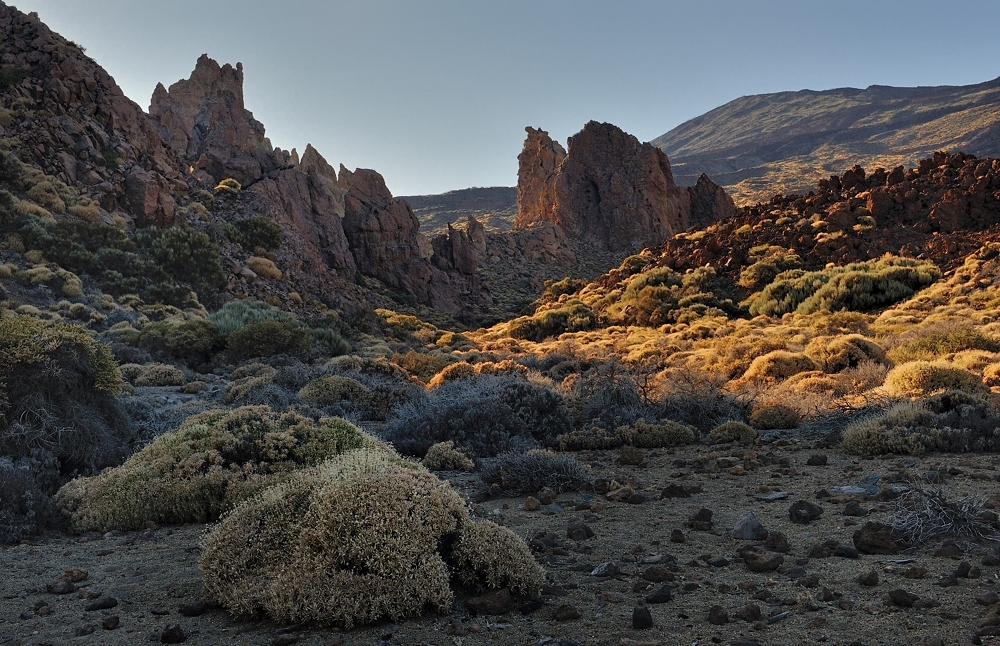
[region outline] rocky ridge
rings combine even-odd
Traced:
[[[634,252],[646,247],[655,246],[677,233],[734,214],[735,207],[730,198],[706,177],[700,178],[696,188],[689,189],[675,185],[668,157],[651,144],[645,144],[611,124],[592,121],[568,140],[568,153],[544,131],[530,128],[519,161],[518,190],[518,214],[514,226],[515,230],[524,230],[540,222],[552,223],[573,237],[596,242],[611,250]]]

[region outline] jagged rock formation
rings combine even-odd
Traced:
[[[936,150],[961,151],[983,157],[1000,157],[1000,78],[976,85],[904,88],[873,85],[865,89],[843,88],[821,91],[807,90],[741,97],[680,125],[651,142],[670,157],[676,182],[685,185],[693,184],[701,173],[707,173],[743,205],[768,200],[775,194],[809,191],[819,180],[858,163],[872,171],[876,167],[913,166]]]
[[[951,269],[1000,231],[1000,160],[940,152],[920,161],[916,168],[905,170],[900,166],[889,171],[880,168],[868,173],[859,166],[821,181],[808,195],[778,195],[768,202],[741,209],[736,216],[711,227],[691,239],[681,236],[664,243],[658,263],[678,269],[694,268],[710,263],[721,273],[736,278],[740,271],[758,259],[751,250],[769,249],[778,253],[796,252],[806,269],[819,269],[831,262],[838,265],[875,258],[887,253],[932,260],[944,269]]]
[[[170,86],[169,90],[159,83],[152,94],[149,115],[158,122],[161,136],[173,151],[192,165],[196,172],[205,173],[207,182],[217,182],[226,177],[233,177],[242,184],[248,184],[288,163],[281,151],[276,152],[264,134],[264,127],[244,106],[242,64],[221,66],[206,55],[201,55],[190,78],[178,81]]]
[[[3,43],[1,61],[4,73],[0,86],[4,107],[0,116],[4,137],[12,142],[15,154],[24,161],[65,182],[101,204],[103,221],[111,223],[110,214],[116,211],[133,215],[140,224],[173,225],[177,200],[186,196],[188,188],[174,153],[162,143],[155,127],[144,112],[126,97],[112,77],[73,43],[50,30],[35,13],[25,14],[0,2],[0,39]]]
[[[543,131],[527,127],[528,136],[519,159],[517,231],[540,222],[548,222],[563,228],[570,236],[599,243],[612,250],[635,251],[659,244],[676,233],[736,213],[732,200],[706,177],[695,188],[687,189],[674,184],[668,158],[659,149],[639,141],[611,124],[592,121],[569,140],[567,153]]]

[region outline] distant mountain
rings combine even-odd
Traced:
[[[500,232],[510,230],[517,211],[516,203],[517,193],[516,187],[489,187],[457,190],[438,195],[408,196],[400,197],[410,204],[421,224],[421,229],[425,234],[446,233],[447,224],[466,219],[472,214],[491,232]]]
[[[728,190],[739,204],[769,200],[774,194],[806,191],[820,180],[858,164],[868,167],[912,166],[935,151],[964,152],[983,157],[1000,157],[1000,79],[975,85],[904,88],[871,86],[864,90],[847,88],[819,91],[808,90],[741,97],[677,127],[650,142],[667,153],[677,183],[692,185],[703,172]]]

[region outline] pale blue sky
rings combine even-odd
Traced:
[[[434,193],[472,186],[514,185],[524,126],[542,127],[563,142],[591,119],[612,122],[646,142],[693,117],[742,95],[788,90],[885,85],[963,85],[1000,77],[1000,3],[990,0],[827,1],[741,0],[642,1],[540,0],[224,0],[20,0],[12,3],[23,11],[36,11],[55,30],[80,44],[113,75],[126,94],[146,109],[157,81],[168,85],[189,75],[198,56],[205,52],[220,62],[244,62],[246,102],[277,146],[302,149],[310,141],[331,163],[378,169],[396,195]]]

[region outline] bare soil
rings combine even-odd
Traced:
[[[979,454],[862,459],[781,440],[753,448],[758,458],[740,459],[744,449],[726,445],[716,458],[692,467],[695,458],[713,449],[705,446],[647,452],[644,466],[619,466],[616,451],[581,454],[597,478],[632,484],[647,500],[638,504],[611,501],[596,492],[564,493],[538,511],[524,511],[524,498],[491,498],[474,506],[478,513],[508,526],[528,541],[545,531],[559,538],[558,544],[537,553],[551,578],[540,608],[495,616],[473,616],[466,604],[470,591],[460,591],[449,616],[428,615],[399,624],[385,623],[349,631],[236,620],[223,609],[211,608],[198,616],[183,616],[178,608],[201,600],[200,542],[208,526],[186,526],[100,536],[48,535],[34,543],[0,548],[0,645],[60,644],[132,644],[159,641],[166,625],[179,624],[189,644],[430,644],[464,646],[480,644],[703,644],[714,643],[805,644],[896,644],[969,643],[987,608],[976,601],[986,592],[1000,593],[1000,568],[980,563],[994,545],[958,542],[959,554],[934,557],[934,544],[891,555],[863,555],[858,558],[808,558],[809,549],[829,538],[851,546],[853,533],[869,520],[888,523],[896,512],[895,502],[864,498],[860,505],[871,513],[862,519],[841,515],[848,496],[817,500],[817,490],[856,484],[870,474],[880,474],[883,488],[912,479],[925,481],[930,470],[944,475],[940,486],[950,499],[996,493],[1000,456]],[[767,529],[781,531],[792,547],[781,569],[759,575],[749,571],[736,552],[747,542],[728,536],[741,513],[751,509]],[[632,628],[633,610],[649,592],[640,582],[651,561],[671,562],[667,554],[676,558],[671,601],[649,606],[655,626],[641,631]],[[800,499],[818,503],[825,512],[806,526],[789,521],[789,504]],[[71,567],[89,573],[76,592],[56,595],[45,590]],[[957,585],[943,587],[936,584],[964,560],[982,569],[980,578],[959,578]],[[906,589],[932,607],[900,608],[887,601],[890,589]],[[702,490],[688,498],[659,499],[662,489],[671,482]],[[690,529],[687,519],[701,507],[714,512],[710,531]],[[567,538],[568,524],[583,520],[596,535],[582,542]],[[452,483],[473,497],[478,483],[473,475],[452,476]],[[85,611],[95,593],[118,600],[115,608]],[[761,608],[761,620],[737,619],[738,611],[753,602]],[[719,625],[707,621],[713,604],[728,612],[729,622]],[[580,617],[558,622],[553,616],[561,605],[572,605]],[[610,561],[621,573],[599,578],[590,572]],[[768,503],[755,498],[766,490],[789,493],[787,498]],[[878,585],[864,587],[856,579],[872,570],[878,574]],[[825,466],[807,466],[809,456],[824,451],[829,459]],[[906,578],[903,573],[914,567],[927,568],[923,579]],[[120,626],[109,631],[101,625],[110,616],[119,616]],[[674,529],[683,531],[685,543],[670,542]]]

